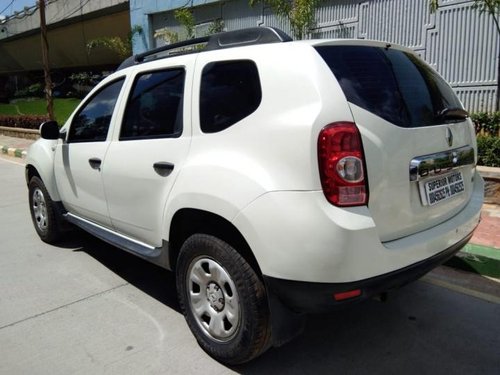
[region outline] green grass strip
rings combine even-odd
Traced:
[[[17,106],[13,104],[10,104],[0,103],[0,115],[5,115],[14,116],[19,115],[19,112]]]
[[[21,113],[27,115],[45,115],[47,112],[45,99],[39,99],[18,99],[15,104],[6,104],[0,103],[0,115],[4,115],[17,116]],[[54,111],[55,117],[59,124],[62,126],[67,119],[79,103],[80,103],[81,99],[73,98],[56,98],[54,101]]]

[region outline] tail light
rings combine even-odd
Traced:
[[[351,122],[338,122],[325,126],[320,133],[318,141],[318,154],[320,174],[323,191],[328,201],[337,206],[353,206],[366,205],[368,201],[368,190],[364,168],[365,163],[360,133],[355,124]]]

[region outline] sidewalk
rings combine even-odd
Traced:
[[[497,278],[500,278],[500,204],[484,204],[482,210],[482,217],[481,221],[468,245],[456,256],[461,260],[457,263],[456,259],[447,263],[451,266],[456,267],[483,274]],[[12,156],[25,158],[27,149],[34,141],[34,140],[11,137],[0,135],[0,148],[2,153]],[[482,176],[491,179],[495,179],[500,182],[500,168],[477,167]]]

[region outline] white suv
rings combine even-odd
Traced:
[[[280,345],[301,331],[304,313],[321,312],[372,297],[415,279],[446,260],[466,244],[479,221],[484,185],[476,170],[476,142],[472,123],[453,91],[439,75],[407,49],[385,43],[362,40],[312,40],[293,42],[278,29],[256,28],[219,34],[165,47],[127,59],[119,70],[98,84],[60,130],[54,121],[41,125],[41,139],[30,148],[26,168],[31,213],[36,231],[45,242],[55,243],[67,221],[112,244],[176,273],[179,300],[187,322],[202,348],[221,362],[235,364],[251,360],[272,345]]]

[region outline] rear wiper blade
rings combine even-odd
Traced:
[[[469,113],[463,109],[461,108],[445,108],[437,113],[437,115],[440,119],[447,120],[463,120],[469,117]]]

